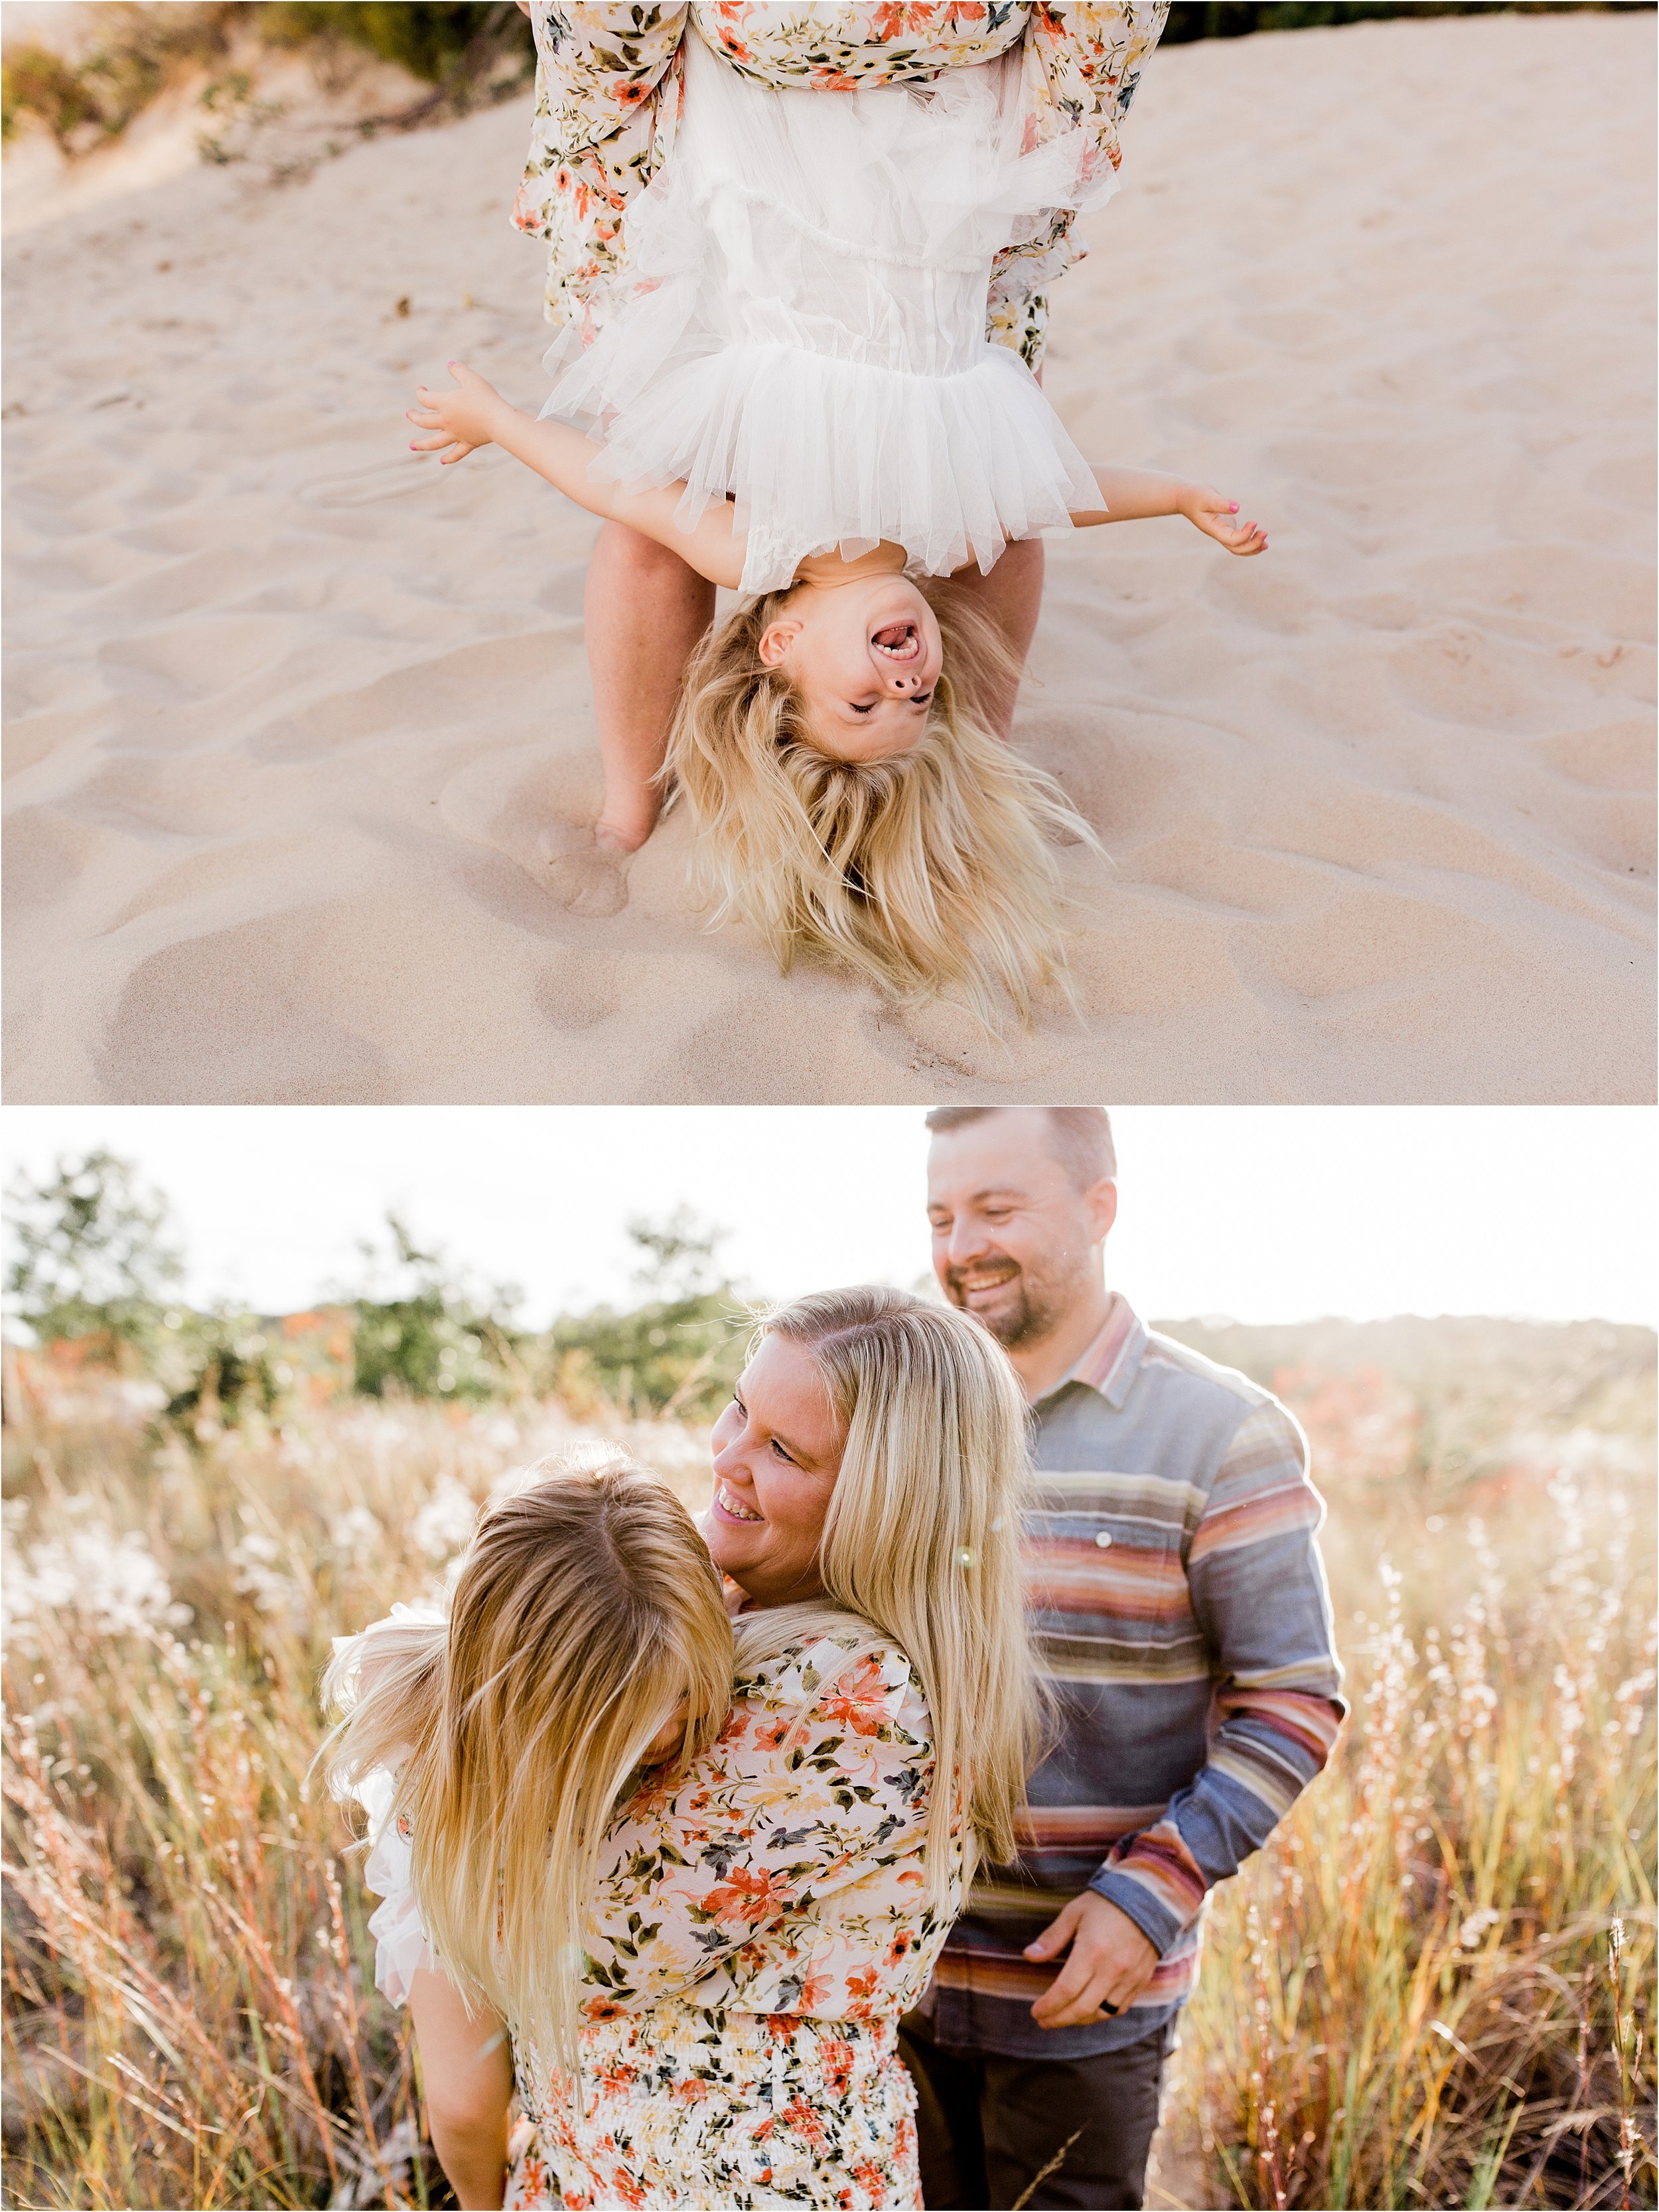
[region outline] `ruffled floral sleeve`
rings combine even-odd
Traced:
[[[545,310],[550,321],[562,322],[582,312],[591,296],[623,264],[623,222],[628,204],[656,171],[670,149],[678,103],[678,70],[673,67],[688,16],[688,4],[556,4],[537,0],[531,11],[538,54],[536,110],[530,154],[512,214],[516,226],[550,242]]]
[[[1022,52],[1021,106],[1026,152],[1069,131],[1081,130],[1094,143],[1080,170],[1080,180],[1103,199],[1122,161],[1117,128],[1129,106],[1144,67],[1165,25],[1170,0],[1040,0],[1030,10]],[[1055,209],[1033,238],[1004,250],[994,264],[988,308],[988,337],[1017,350],[1034,370],[1039,366],[1045,346],[1051,287],[1085,252],[1072,237],[1077,209]]]
[[[738,1685],[732,1711],[719,1740],[672,1781],[642,1789],[607,1837],[587,1942],[586,2011],[599,2019],[692,1991],[698,2004],[858,2016],[876,1990],[872,1960],[882,1960],[900,1930],[900,1958],[909,1949],[924,1879],[920,1861],[934,1771],[929,1719],[903,1654],[887,1645],[848,1666],[848,1648],[829,1643],[795,1651]],[[787,1960],[774,1937],[787,1923]]]

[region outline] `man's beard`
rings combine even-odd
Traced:
[[[1023,1267],[1005,1285],[997,1285],[997,1304],[988,1307],[970,1304],[963,1291],[959,1270],[949,1269],[945,1280],[949,1302],[974,1315],[1009,1352],[1041,1341],[1058,1326],[1070,1301],[1066,1293],[1069,1287],[1042,1277],[1034,1281]]]

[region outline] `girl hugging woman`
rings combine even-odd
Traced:
[[[340,1718],[319,1757],[336,1791],[368,1808],[379,1987],[413,2014],[432,2141],[464,2207],[805,2208],[861,2212],[921,2205],[914,2089],[896,2045],[899,2016],[919,2001],[979,1857],[1006,1858],[1042,1720],[1021,1602],[1018,1543],[1025,1477],[1025,1406],[1007,1356],[971,1317],[890,1290],[858,1288],[809,1296],[771,1314],[714,1437],[714,1495],[702,1530],[663,1484],[614,1454],[597,1468],[533,1475],[484,1509],[446,1606],[429,1620],[403,1612],[340,1644],[324,1691]]]
[[[618,857],[644,842],[670,789],[690,814],[696,874],[715,915],[750,921],[786,969],[803,953],[832,957],[900,1001],[951,997],[994,1028],[1064,969],[1057,841],[1096,840],[1058,787],[1006,743],[1040,596],[1042,531],[1179,513],[1236,555],[1264,550],[1265,533],[1207,485],[1083,459],[1036,381],[1048,285],[1069,258],[1072,216],[1102,204],[1116,185],[1116,125],[1165,8],[1120,5],[978,9],[970,37],[951,8],[823,8],[532,9],[540,58],[538,137],[544,155],[564,149],[529,219],[554,235],[565,331],[548,356],[554,388],[534,421],[458,363],[453,389],[418,391],[416,447],[454,463],[483,443],[500,444],[606,523],[590,574],[586,626],[606,778],[595,844]],[[738,611],[714,626],[714,586],[742,593]]]

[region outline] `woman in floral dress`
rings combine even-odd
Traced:
[[[546,201],[561,301],[579,309],[546,359],[554,383],[535,421],[459,362],[453,386],[421,386],[408,416],[446,466],[495,442],[611,526],[623,526],[743,602],[678,669],[679,702],[646,745],[611,728],[612,702],[653,699],[666,629],[633,636],[618,690],[604,639],[647,611],[592,565],[586,610],[606,791],[592,838],[549,861],[554,896],[619,905],[615,858],[644,841],[671,781],[684,805],[700,902],[757,931],[785,974],[802,957],[833,960],[901,1004],[947,998],[999,1030],[1064,970],[1065,902],[1053,846],[1096,841],[1060,790],[1005,743],[1029,630],[987,599],[1012,547],[1036,545],[1043,531],[1181,514],[1235,555],[1265,550],[1265,536],[1211,486],[1164,472],[1086,462],[1004,328],[1022,268],[1024,349],[1036,350],[1037,277],[1068,256],[1071,216],[1101,204],[1116,185],[1115,115],[1133,78],[1133,8],[1078,9],[1068,33],[1052,10],[973,10],[997,54],[964,64],[963,9],[878,9],[861,47],[853,21],[720,7],[682,9],[536,10],[547,126],[565,151]],[[895,22],[949,35],[894,46]],[[622,161],[603,197],[590,169]],[[650,137],[623,158],[651,106]]]
[[[1024,1457],[1023,1399],[1000,1347],[970,1318],[894,1291],[856,1290],[804,1299],[773,1316],[714,1437],[716,1489],[704,1534],[739,1606],[732,1702],[712,1742],[672,1715],[651,1753],[680,1733],[679,1756],[638,1772],[599,1841],[583,1900],[577,2035],[562,2052],[556,2016],[520,1991],[559,1955],[553,1930],[528,1962],[501,1941],[540,1876],[501,1875],[493,1936],[458,1943],[441,1872],[443,1801],[353,1762],[349,1735],[331,1771],[370,1802],[380,1986],[414,2014],[434,2136],[464,2203],[522,2207],[820,2206],[848,2212],[921,2204],[911,2082],[896,2051],[896,2019],[921,1995],[978,1852],[1006,1849],[1033,1744],[1036,1701],[1021,1612],[1015,1547]],[[362,1739],[379,1759],[399,1729],[454,1764],[459,1754],[428,1725],[385,1711]],[[526,1782],[533,1743],[505,1763],[559,1835],[568,1775]],[[480,1694],[455,1652],[477,1632],[458,1618],[448,1632],[458,1712]],[[549,1691],[547,1674],[528,1653],[513,1710]],[[474,1833],[495,1833],[501,1808],[480,1797],[469,1815]],[[641,1707],[634,1717],[643,1742],[665,1716]],[[508,2145],[504,2122],[515,2081],[520,2115]],[[560,1565],[551,1555],[526,1565],[544,1583]],[[567,1650],[558,1681],[587,1679]]]
[[[665,0],[665,4],[518,0],[537,29],[537,98],[531,149],[512,212],[514,225],[546,243],[545,314],[555,328],[591,337],[627,284],[629,207],[672,161],[684,87],[689,38],[750,84],[805,93],[934,85],[1018,52],[1020,143],[1030,151],[1076,131],[1091,143],[1076,181],[1097,188],[1121,166],[1119,131],[1167,18],[1169,0],[823,0],[783,6],[774,0]],[[641,844],[657,819],[660,769],[687,664],[715,615],[714,586],[686,561],[623,520],[605,521],[590,559],[584,628],[606,778],[596,839],[602,851],[625,854]],[[986,307],[986,337],[1040,372],[1054,285],[1085,251],[1074,238],[1075,210],[1057,205],[995,257]],[[968,581],[1018,664],[1024,664],[1038,619],[1044,570],[1043,543],[1035,537],[1012,544],[988,574]],[[579,860],[564,893],[580,902],[588,871]],[[1006,736],[1015,699],[1011,687],[999,718]]]
[[[684,77],[685,35],[691,29],[739,76],[776,89],[837,90],[933,83],[946,70],[974,68],[1019,47],[1024,139],[1029,149],[1078,127],[1095,139],[1099,168],[1120,167],[1118,129],[1167,17],[1169,0],[819,0],[797,6],[761,0],[676,0],[674,4],[550,4],[550,0],[518,0],[539,28],[536,114],[531,152],[513,211],[515,226],[547,241],[546,314],[556,325],[590,320],[626,262],[628,207],[671,156]],[[1084,252],[1073,238],[1073,210],[1057,207],[1040,233],[1000,255],[990,296],[987,334],[1038,368],[1046,342],[1050,287]]]

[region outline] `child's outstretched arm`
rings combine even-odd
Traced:
[[[708,508],[690,532],[675,523],[674,511],[685,488],[682,482],[638,493],[590,475],[590,465],[605,448],[571,427],[550,419],[538,420],[510,405],[486,380],[462,363],[451,362],[457,388],[447,392],[417,387],[417,404],[406,418],[429,434],[411,441],[412,451],[438,452],[446,466],[484,444],[498,444],[592,514],[625,523],[678,554],[689,566],[715,584],[737,589],[745,557],[746,536],[733,530],[731,507],[723,502]]]
[[[1103,502],[1099,511],[1073,511],[1073,524],[1079,527],[1126,520],[1181,514],[1231,552],[1246,556],[1267,550],[1264,526],[1236,520],[1239,507],[1211,487],[1157,471],[1094,465],[1092,471]]]

